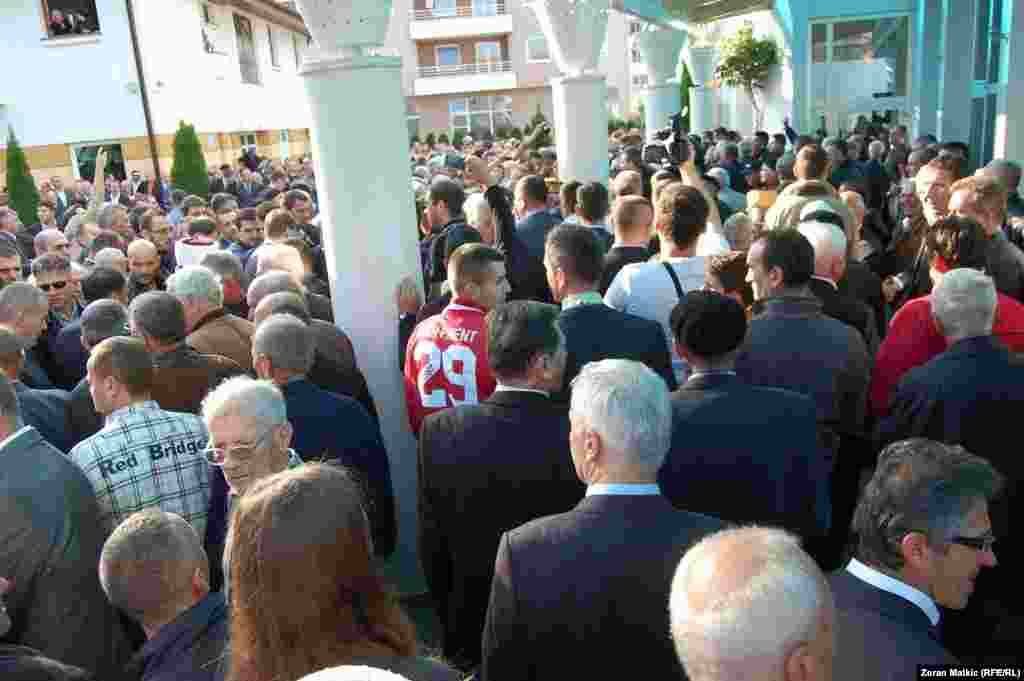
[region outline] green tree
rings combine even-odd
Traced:
[[[454,131],[452,140],[452,144],[457,147],[461,147],[463,143],[466,133],[465,131],[460,129]]]
[[[733,35],[723,40],[719,45],[719,60],[716,70],[716,75],[724,84],[744,90],[750,99],[755,115],[755,129],[761,129],[763,121],[763,110],[762,103],[758,101],[758,93],[762,91],[772,68],[779,63],[779,51],[775,41],[770,38],[759,39],[754,37],[752,26],[747,25],[741,28]]]
[[[425,142],[428,146],[432,148],[436,143],[436,138],[435,133],[431,132],[426,135]]]
[[[690,89],[694,87],[694,83],[687,66],[684,60],[681,60],[680,69],[680,83],[681,105],[686,112],[682,119],[684,131],[691,131],[691,115],[689,110],[690,102]]]
[[[10,205],[17,213],[22,223],[27,225],[34,224],[38,221],[37,210],[40,197],[23,150],[18,142],[12,126],[9,131],[6,153],[6,179]]]
[[[194,127],[181,121],[174,140],[174,155],[171,173],[171,180],[174,187],[182,190],[189,194],[193,194],[205,198],[209,197],[209,179],[207,165],[200,141]]]

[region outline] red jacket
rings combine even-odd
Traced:
[[[879,350],[876,360],[869,393],[869,401],[872,412],[878,418],[887,414],[891,399],[903,375],[909,370],[922,365],[943,352],[947,346],[945,338],[939,334],[931,315],[930,296],[925,296],[907,302],[892,319],[888,333]],[[998,337],[1012,352],[1019,353],[1024,352],[1024,304],[998,292],[998,301],[992,335]]]
[[[486,311],[454,299],[441,313],[425,320],[418,325],[408,343],[405,360],[405,392],[410,424],[414,433],[418,434],[424,417],[443,409],[463,404],[477,404],[488,398],[496,389],[496,381],[489,366],[487,350]]]

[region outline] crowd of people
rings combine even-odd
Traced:
[[[390,461],[374,401],[349,337],[334,321],[312,159],[263,160],[250,153],[211,172],[208,198],[164,187],[135,170],[124,180],[108,177],[102,149],[91,182],[44,181],[35,225],[0,203],[0,670],[6,678],[272,681],[339,680],[368,667],[413,681],[627,678],[634,673],[691,681],[904,679],[924,664],[1014,660],[1022,633],[1009,526],[1021,473],[1003,430],[1024,403],[1024,205],[1017,193],[1021,168],[1003,159],[971,172],[969,148],[923,136],[910,142],[903,126],[864,125],[844,138],[798,135],[787,122],[783,133],[744,138],[725,128],[689,137],[684,161],[664,162],[657,135],[612,132],[609,182],[561,180],[544,125],[526,139],[410,145],[411,189],[417,203],[420,273],[396,283],[398,358],[409,428],[417,440],[417,536],[398,535]],[[399,543],[415,545],[439,626],[437,647],[427,646],[381,568]]]

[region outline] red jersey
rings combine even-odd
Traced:
[[[947,346],[946,340],[939,332],[931,315],[931,296],[926,296],[909,301],[901,307],[891,321],[889,329],[876,358],[869,394],[870,408],[877,418],[887,415],[891,399],[903,376],[912,369],[925,364],[946,350]],[[1024,306],[1019,301],[997,292],[998,299],[992,335],[998,338],[1014,353],[1024,353]]]
[[[406,400],[410,423],[414,433],[418,433],[424,417],[443,409],[464,404],[477,404],[490,396],[496,388],[496,382],[488,363],[485,314],[483,310],[452,301],[440,314],[423,321],[416,328],[407,346],[404,375]]]

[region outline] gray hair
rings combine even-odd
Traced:
[[[834,224],[817,221],[800,222],[797,228],[799,232],[809,241],[813,248],[815,256],[815,274],[819,276],[826,276],[830,277],[833,264],[836,259],[845,259],[847,240],[844,231]]]
[[[1020,182],[1022,170],[1020,164],[1006,159],[996,159],[989,162],[984,168],[994,173],[1004,180],[1009,192],[1016,192]]]
[[[112,204],[103,207],[99,212],[97,218],[97,225],[102,230],[111,230],[114,223],[114,213],[124,208],[116,204]]]
[[[247,301],[250,309],[255,309],[263,298],[271,294],[284,292],[293,293],[304,298],[304,289],[289,273],[280,271],[271,271],[258,276],[251,283],[247,291]]]
[[[217,309],[223,306],[223,290],[220,280],[212,270],[202,266],[189,266],[181,269],[170,276],[166,282],[166,291],[183,301],[196,301],[206,303]]]
[[[468,224],[474,227],[478,227],[481,223],[493,219],[492,212],[488,203],[482,194],[476,193],[467,197],[463,205],[463,210]]]
[[[179,299],[164,291],[150,291],[134,297],[129,308],[129,315],[137,330],[163,344],[176,344],[184,340],[187,334],[187,326],[184,307]]]
[[[880,453],[874,474],[863,490],[853,519],[852,528],[858,542],[857,557],[861,562],[891,570],[899,570],[905,565],[900,549],[901,540],[909,533],[920,532],[926,535],[929,545],[942,548],[966,528],[968,515],[980,501],[993,498],[999,491],[1004,479],[985,459],[969,453],[961,446],[918,438],[893,443]]]
[[[99,565],[100,582],[111,604],[141,623],[157,623],[173,619],[190,604],[193,578],[197,573],[207,577],[208,560],[200,538],[190,524],[179,516],[153,507],[129,516],[117,527],[104,544]]]
[[[13,282],[0,289],[0,323],[18,321],[23,315],[35,312],[46,312],[49,308],[47,294],[36,287],[23,282]]]
[[[92,347],[107,339],[112,337],[129,335],[128,324],[128,309],[119,302],[109,299],[102,299],[90,303],[83,311],[81,317],[82,338],[87,345]]]
[[[756,527],[722,530],[705,538],[686,552],[679,564],[673,580],[669,606],[672,636],[680,659],[691,681],[704,681],[751,678],[755,669],[768,678],[781,678],[786,657],[798,644],[813,641],[833,601],[827,581],[813,559],[802,550],[798,538],[782,530]]]
[[[256,329],[252,339],[252,350],[254,357],[260,355],[266,356],[271,362],[274,368],[304,374],[308,372],[312,366],[315,358],[316,345],[315,340],[308,326],[299,319],[289,314],[274,314],[262,321]]]
[[[285,314],[293,316],[307,325],[311,325],[312,319],[305,301],[300,295],[289,292],[280,292],[266,295],[253,310],[253,321],[258,324],[261,320],[261,315],[263,320],[275,314]]]
[[[886,149],[885,143],[879,140],[874,140],[869,144],[868,149],[869,157],[873,160],[879,160],[885,155]]]
[[[15,432],[20,429],[24,425],[21,414],[19,401],[12,381],[5,375],[0,372],[0,416],[6,420],[11,433]]]
[[[199,264],[215,273],[221,280],[228,279],[232,279],[239,282],[243,282],[243,270],[242,265],[238,257],[232,253],[225,251],[214,251],[204,255]]]
[[[256,380],[246,376],[237,376],[223,381],[203,399],[201,413],[208,428],[212,419],[222,416],[231,415],[249,419],[261,425],[272,426],[283,425],[287,420],[286,404],[280,389],[268,380]]]
[[[754,227],[752,219],[745,213],[741,212],[737,212],[726,219],[723,225],[723,229],[724,235],[732,248],[736,250],[747,250],[752,242]]]
[[[599,434],[606,448],[625,457],[624,464],[654,470],[660,468],[669,449],[671,434],[671,409],[668,391],[664,380],[643,364],[631,360],[609,359],[587,364],[571,384],[571,412],[584,422],[586,428]]]
[[[36,258],[32,261],[31,268],[32,274],[37,276],[41,274],[60,273],[70,273],[71,267],[70,260],[66,257],[53,253],[45,253]]]
[[[951,341],[972,337],[991,335],[998,300],[996,290],[992,279],[980,271],[969,268],[958,268],[944,274],[930,298],[932,315],[941,325],[944,336]]]
[[[127,265],[127,258],[124,252],[117,248],[109,247],[111,248],[104,248],[97,252],[93,259],[95,267],[105,267],[125,273]]]

